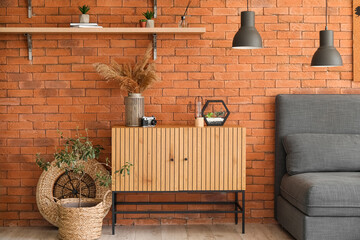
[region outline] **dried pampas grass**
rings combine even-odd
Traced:
[[[114,62],[109,65],[100,63],[93,64],[96,70],[105,80],[110,81],[116,81],[119,85],[120,89],[126,90],[130,93],[141,93],[151,86],[154,82],[159,81],[159,77],[156,74],[155,63],[148,63],[152,55],[152,46],[150,43],[142,60],[138,62],[134,65],[126,64],[119,64]]]

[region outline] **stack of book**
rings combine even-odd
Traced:
[[[96,23],[70,23],[70,27],[81,28],[102,28],[102,26],[100,26]]]

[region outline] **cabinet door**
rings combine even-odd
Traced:
[[[223,128],[224,134],[224,144],[223,148],[224,154],[224,190],[245,190],[245,176],[246,160],[245,155],[246,149],[245,140],[246,128],[233,128]]]
[[[233,190],[239,190],[244,189],[245,185],[245,129],[241,128],[221,127],[211,127],[206,128],[192,128],[184,129],[184,138],[183,157],[187,161],[180,161],[180,173],[183,172],[182,176],[184,183],[180,186],[180,190],[195,191],[210,191]],[[183,163],[183,171],[181,170],[182,166]]]
[[[184,157],[183,159],[184,143],[184,128],[145,128],[143,129],[139,129],[144,131],[144,142],[143,151],[147,153],[143,157],[142,161],[138,163],[144,169],[142,170],[144,180],[140,183],[143,187],[143,191],[179,191],[183,183],[182,173],[183,175],[183,165]],[[141,176],[141,171],[138,172]]]
[[[139,161],[141,161],[141,157],[139,141],[139,129],[131,128],[116,128],[115,133],[115,168],[113,171],[119,170],[127,163],[133,164],[133,167],[130,168],[131,174],[129,175],[125,174],[124,176],[119,174],[119,173],[115,175],[116,181],[116,189],[119,191],[137,191],[139,188],[139,181],[142,181],[144,179],[139,179]]]
[[[112,135],[112,160],[113,182],[112,187],[113,191],[147,191],[149,178],[148,179],[147,162],[143,160],[146,159],[148,152],[148,133],[139,128],[113,128]],[[114,174],[115,171],[120,170],[122,166],[126,164],[126,162],[133,164],[130,170],[130,175],[125,174],[125,176],[119,174]]]
[[[112,149],[112,160],[113,172],[120,169],[126,162],[133,164],[130,171],[130,175],[120,176],[119,174],[113,175],[113,190],[118,191],[178,191],[181,179],[179,170],[180,166],[180,156],[183,151],[183,145],[179,143],[183,142],[183,131],[178,128],[113,128]]]
[[[166,191],[179,191],[181,183],[182,177],[180,171],[180,167],[183,161],[182,153],[183,149],[183,128],[170,128],[166,130],[166,156],[163,162],[165,165],[166,177],[165,181],[166,187]]]
[[[134,171],[131,171],[130,176],[133,174],[134,176],[134,187],[135,185],[134,191],[165,191],[166,184],[165,179],[165,169],[169,167],[169,163],[165,162],[166,156],[167,147],[166,140],[166,128],[138,128],[138,135],[134,137],[138,146],[138,156],[136,153],[131,161],[132,161],[134,165]]]
[[[202,145],[202,134],[203,128],[193,128],[183,128],[183,151],[182,158],[180,158],[180,165],[181,179],[182,183],[179,190],[186,191],[194,191],[201,190],[201,185],[202,177],[201,173],[202,169],[202,153],[201,149]]]

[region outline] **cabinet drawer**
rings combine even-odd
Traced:
[[[113,181],[112,190],[117,191],[200,191],[245,190],[245,129],[236,127],[208,127],[204,128],[186,127],[128,128],[124,127],[114,127],[112,131],[112,159],[113,171],[117,170],[128,161],[134,165],[129,176],[113,175]]]

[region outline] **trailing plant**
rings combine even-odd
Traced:
[[[103,186],[108,187],[111,185],[112,181],[112,177],[110,174],[99,171],[100,172],[96,172],[96,178],[95,180],[99,181],[100,186]],[[119,169],[121,170],[117,170],[113,173],[122,175],[124,178],[126,175],[130,175],[130,168],[134,165],[131,163],[127,162]],[[108,158],[106,158],[106,163],[105,161],[104,165],[110,168],[110,162]]]
[[[152,55],[152,46],[150,43],[143,58],[134,65],[126,64],[119,64],[114,62],[109,65],[100,63],[93,64],[96,70],[105,80],[110,81],[116,81],[119,85],[120,89],[128,91],[130,93],[141,93],[153,84],[154,82],[159,81],[155,68],[155,63],[149,63],[150,59]]]
[[[87,5],[83,5],[82,7],[80,6],[78,7],[81,13],[83,14],[87,14],[87,13],[90,9],[91,8]]]
[[[147,20],[151,20],[154,16],[154,12],[152,11],[147,10],[147,11],[143,13],[143,15]]]
[[[146,22],[148,20],[146,19],[141,19],[140,22]]]
[[[64,139],[63,132],[58,131],[60,135],[60,139],[65,141],[61,149],[56,149],[56,152],[54,154],[55,166],[65,171],[65,174],[69,174],[70,172],[75,173],[75,177],[77,178],[79,189],[79,202],[78,206],[81,207],[81,197],[82,199],[81,190],[81,182],[86,173],[84,170],[84,163],[91,159],[98,159],[101,152],[104,148],[100,145],[93,145],[88,136],[86,128],[86,137],[81,135],[77,129],[77,132],[75,138],[68,137]],[[111,176],[107,170],[105,173],[100,170],[96,173],[96,177],[95,181],[99,181],[100,186],[110,186],[111,182]],[[36,156],[36,164],[42,169],[46,171],[50,168],[51,163],[46,161],[38,154]],[[125,174],[130,174],[130,169],[133,165],[127,162],[122,168],[116,171],[115,170],[115,174],[119,173],[125,176]],[[97,163],[110,167],[109,161],[107,158],[105,163]]]

